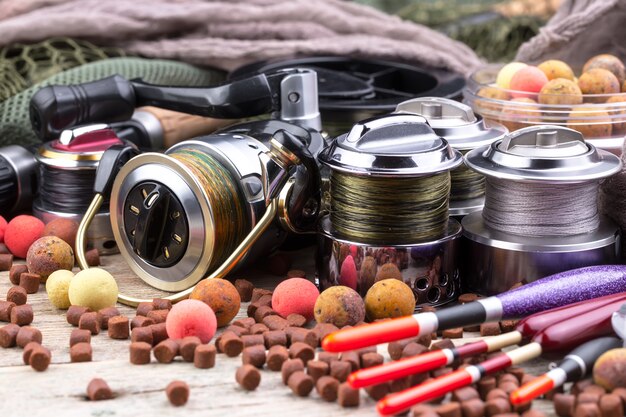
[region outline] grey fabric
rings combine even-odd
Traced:
[[[626,58],[626,0],[566,0],[547,24],[540,30],[539,34],[520,47],[517,54],[516,60],[524,62],[539,62],[549,59],[560,59],[575,67],[581,67],[591,57],[601,53],[607,53]]]
[[[117,46],[129,52],[149,57],[174,59],[229,70],[257,60],[298,55],[319,55],[323,54],[390,59],[419,63],[450,69],[467,74],[483,63],[470,48],[426,27],[391,16],[369,7],[342,0],[235,0],[228,1],[196,0],[23,0],[1,0],[0,5],[0,46],[17,42],[35,42],[54,36],[67,36],[89,40],[100,45]]]

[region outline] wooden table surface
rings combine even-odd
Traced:
[[[160,364],[155,361],[148,365],[130,365],[128,349],[130,341],[111,340],[104,332],[92,338],[93,362],[72,364],[69,357],[69,336],[73,327],[66,322],[65,311],[54,308],[48,300],[43,284],[39,292],[28,296],[28,302],[33,306],[35,317],[32,325],[43,331],[43,344],[52,351],[52,363],[46,372],[39,373],[22,363],[22,348],[0,349],[0,417],[43,416],[143,416],[152,415],[167,416],[174,415],[197,416],[260,416],[272,414],[278,416],[376,416],[375,402],[362,391],[360,408],[341,408],[337,403],[326,403],[314,392],[307,398],[297,398],[282,384],[280,373],[263,369],[260,386],[253,393],[242,390],[235,381],[235,370],[241,363],[241,357],[229,358],[222,354],[218,355],[215,368],[202,370],[180,360],[170,364]],[[130,272],[120,255],[102,257],[103,267],[115,276],[121,291],[150,298],[165,294],[148,286]],[[166,385],[174,379],[186,380],[191,389],[189,402],[182,408],[170,406],[165,394]],[[112,401],[89,402],[85,395],[87,385],[93,377],[100,377],[106,380],[116,396]],[[314,275],[313,251],[309,249],[293,253],[294,268],[305,270],[310,278]],[[233,276],[249,279],[258,287],[273,288],[280,278],[257,272],[240,272]],[[546,372],[548,363],[542,360],[535,360],[524,367],[532,374]],[[0,292],[3,298],[10,286],[7,272],[0,272]],[[534,407],[554,416],[552,405],[546,401],[535,401]],[[134,309],[118,305],[120,313],[134,318]],[[245,317],[248,303],[243,303],[238,317]],[[382,346],[378,350],[388,358],[386,347]]]

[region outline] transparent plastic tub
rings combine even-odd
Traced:
[[[511,131],[533,125],[551,124],[565,126],[580,131],[588,142],[599,148],[607,150],[617,155],[621,154],[622,146],[626,133],[626,93],[585,95],[547,94],[530,93],[503,89],[496,86],[495,79],[502,65],[489,65],[474,72],[470,77],[464,92],[464,102],[487,120],[492,120],[503,124]]]

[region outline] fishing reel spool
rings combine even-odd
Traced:
[[[322,218],[319,226],[317,264],[319,287],[324,289],[334,285],[345,285],[353,288],[363,296],[376,281],[391,277],[401,279],[414,291],[417,307],[424,304],[442,305],[455,300],[460,292],[459,272],[456,259],[458,254],[461,227],[458,221],[449,217],[448,206],[450,187],[450,171],[462,164],[462,155],[434,132],[424,117],[403,113],[393,113],[357,123],[348,133],[338,137],[319,155],[319,160],[330,169],[330,214]]]
[[[220,277],[280,245],[289,233],[310,233],[314,231],[320,207],[321,188],[316,156],[324,145],[317,102],[316,72],[309,70],[286,70],[235,82],[230,85],[203,89],[154,86],[115,77],[80,86],[50,88],[34,97],[31,116],[42,137],[54,132],[68,120],[72,123],[92,122],[104,118],[123,118],[133,105],[152,105],[206,116],[236,118],[272,112],[280,119],[251,122],[232,126],[213,134],[178,143],[163,153],[137,153],[133,147],[113,146],[104,153],[99,165],[94,188],[96,193],[80,225],[77,238],[77,247],[82,248],[86,232],[110,191],[111,226],[120,251],[134,272],[149,285],[162,290],[178,292],[167,298],[176,301],[187,297],[197,282],[206,277]],[[134,306],[144,300],[120,294],[119,302]],[[77,258],[82,269],[87,267],[84,252],[77,250]],[[115,110],[100,103],[122,103]],[[50,116],[59,113],[66,115],[63,122]]]
[[[564,127],[547,125],[524,128],[508,135],[503,139],[470,151],[466,156],[466,164],[473,170],[485,176],[487,184],[485,206],[483,210],[466,215],[462,220],[464,240],[462,271],[465,290],[487,295],[504,292],[520,281],[530,282],[555,273],[586,266],[617,263],[620,243],[619,230],[610,220],[598,214],[596,198],[599,181],[620,171],[622,164],[619,158],[586,142],[579,132]]]
[[[476,115],[470,107],[456,101],[444,98],[430,97],[425,97],[404,101],[396,106],[396,112],[416,114],[425,117],[435,133],[446,140],[452,148],[459,150],[462,154],[481,146],[487,145],[502,138],[508,133],[508,129],[499,124],[491,122],[487,123],[480,115]],[[451,187],[449,209],[449,214],[460,221],[464,215],[483,209],[484,201],[484,194],[485,190],[484,177],[462,165],[451,171]]]

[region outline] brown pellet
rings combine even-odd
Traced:
[[[9,322],[12,308],[17,305],[13,302],[9,301],[0,301],[0,321]]]
[[[314,359],[315,355],[314,349],[309,345],[305,343],[301,342],[296,342],[291,344],[289,348],[289,352],[290,358],[298,358],[302,360],[305,365],[309,360]]]
[[[316,360],[310,360],[306,366],[307,370],[307,374],[311,376],[315,382],[321,377],[329,374],[329,365],[328,363]]]
[[[366,353],[362,355],[361,354],[360,360],[361,358],[361,368],[367,368],[380,365],[384,363],[384,358],[381,354],[370,352],[371,353]]]
[[[535,409],[531,409],[526,411],[521,414],[521,417],[546,417],[545,413]]]
[[[583,389],[583,392],[590,393],[595,393],[601,396],[607,393],[606,389],[598,385],[594,384],[588,386]]]
[[[516,384],[519,384],[519,380],[516,376],[511,373],[503,373],[505,374],[501,374],[497,379],[499,385],[505,382],[512,382]]]
[[[272,315],[265,317],[261,322],[266,325],[269,330],[283,330],[290,325],[287,320],[278,315]]]
[[[512,393],[514,391],[518,388],[519,388],[519,384],[515,382],[515,383],[511,381],[506,381],[498,385],[498,387],[508,394]]]
[[[409,388],[410,386],[410,378],[406,377],[397,379],[394,380],[389,382],[389,391],[392,392],[397,392],[405,390]]]
[[[258,369],[251,365],[246,364],[238,368],[236,372],[236,380],[239,385],[246,390],[250,391],[255,389],[259,386],[261,379],[261,375]]]
[[[338,404],[342,407],[357,407],[360,401],[359,390],[351,387],[348,383],[344,382],[339,385],[338,390],[338,396],[337,400]]]
[[[497,335],[501,334],[500,326],[498,322],[490,322],[486,323],[482,323],[480,326],[480,335],[483,336],[490,336]]]
[[[483,417],[485,409],[485,405],[483,401],[477,398],[476,399],[472,399],[465,401],[461,402],[461,412],[463,417]]]
[[[142,316],[136,316],[131,320],[131,324],[130,326],[131,330],[141,327],[146,327],[155,324],[154,320],[150,318]]]
[[[153,339],[152,330],[148,327],[137,327],[131,330],[131,342],[144,342],[152,346],[153,344]]]
[[[272,291],[260,288],[254,288],[252,292],[251,300],[250,301],[254,303],[258,300],[263,296],[268,295],[272,296]]]
[[[455,339],[462,338],[463,336],[463,328],[453,328],[451,329],[443,330],[442,335],[443,338]]]
[[[306,325],[307,321],[305,317],[299,314],[293,313],[288,315],[286,319],[288,323],[288,326],[295,327],[303,327]]]
[[[79,320],[79,329],[85,329],[90,331],[92,335],[96,335],[100,333],[100,328],[98,318],[96,312],[89,312],[82,315]]]
[[[397,341],[391,342],[388,345],[388,351],[389,355],[392,360],[398,360],[402,358],[403,351],[406,346],[411,343],[417,343],[417,338],[408,338],[410,339],[405,339]]]
[[[525,374],[525,373],[522,367],[511,367],[507,369],[508,373],[513,375],[516,377],[518,385],[519,383],[520,385]]]
[[[22,357],[24,365],[29,365],[30,356],[33,350],[38,347],[41,346],[39,342],[35,341],[34,341],[27,343],[25,347],[24,345]]]
[[[202,344],[202,342],[199,337],[195,336],[187,336],[180,340],[179,346],[179,350],[182,357],[184,361],[189,362],[193,362],[194,358],[195,350],[198,346]]]
[[[240,296],[242,302],[249,302],[252,298],[253,291],[255,286],[249,281],[244,279],[235,279],[234,285],[236,289]]]
[[[330,370],[329,374],[341,382],[345,382],[351,372],[351,367],[350,363],[342,361],[334,361],[330,363]]]
[[[239,336],[247,335],[251,334],[250,329],[238,326],[230,325],[224,330],[227,331],[231,331],[238,335]],[[261,334],[268,330],[266,330],[262,332],[258,332],[257,334]]]
[[[87,387],[87,396],[89,400],[94,401],[108,400],[113,398],[113,394],[112,391],[108,385],[103,379],[99,378],[93,378],[89,383]]]
[[[318,353],[317,360],[325,362],[329,364],[333,361],[339,360],[339,354],[330,352],[329,352],[322,351]]]
[[[625,409],[626,409],[626,388],[618,387],[620,388],[615,388],[611,393],[611,394],[616,395],[621,398],[623,404]]]
[[[80,317],[84,314],[92,311],[88,307],[76,306],[70,306],[66,314],[67,322],[74,326],[79,326]]]
[[[256,335],[265,333],[265,332],[269,331],[269,329],[265,324],[261,323],[257,323],[255,324],[249,328],[249,334]]]
[[[179,353],[179,346],[178,342],[172,339],[167,339],[162,341],[155,346],[153,350],[153,354],[156,360],[160,363],[171,363],[174,359]]]
[[[287,337],[285,332],[281,330],[276,330],[270,331],[264,333],[263,335],[265,343],[265,347],[268,349],[275,345],[279,345],[286,346],[287,344]]]
[[[348,352],[343,352],[340,357],[340,360],[344,362],[348,362],[350,364],[351,368],[351,372],[353,372],[357,371],[360,367],[360,358],[359,354],[355,351],[346,351]]]
[[[42,372],[46,370],[50,364],[51,360],[51,354],[50,350],[42,346],[37,346],[32,349],[29,358],[29,364],[35,371]]]
[[[14,286],[9,289],[7,293],[7,301],[15,304],[16,305],[23,305],[27,303],[27,292],[23,287],[19,286]]]
[[[437,378],[441,376],[446,375],[453,372],[453,368],[449,367],[444,367],[433,370],[431,373],[433,377],[433,378]]]
[[[170,382],[166,388],[166,394],[168,399],[172,405],[177,406],[182,406],[186,404],[188,400],[190,391],[189,387],[187,383],[183,381],[177,380]]]
[[[451,349],[455,347],[455,346],[451,339],[446,338],[432,344],[430,350],[434,350]]]
[[[20,265],[13,265],[10,270],[9,273],[9,277],[10,281],[13,285],[18,286],[19,284],[20,275],[23,273],[27,273],[28,271],[27,265],[23,264],[18,264]]]
[[[572,395],[577,395],[582,392],[583,392],[585,388],[593,384],[593,381],[590,379],[584,379],[578,381],[574,383],[570,391]]]
[[[28,303],[23,305],[17,305],[11,309],[10,318],[10,323],[16,324],[20,326],[24,326],[33,322],[34,316],[32,308]]]
[[[312,377],[306,374],[302,371],[296,371],[291,374],[288,380],[288,384],[287,384],[294,394],[301,397],[305,397],[309,395],[312,390],[314,386],[314,381]]]
[[[13,324],[8,324],[0,328],[0,347],[4,348],[8,348],[16,346],[16,341],[17,335],[20,329],[20,326]]]
[[[316,390],[322,399],[328,402],[332,402],[336,401],[338,395],[339,381],[332,377],[325,375],[319,377],[315,384]]]
[[[173,306],[172,301],[167,299],[159,298],[155,298],[152,302],[153,305],[155,310],[171,310]]]
[[[95,267],[100,265],[100,256],[99,252],[97,248],[94,248],[87,251],[86,250],[85,256],[87,263],[87,265],[91,267]]]
[[[253,318],[249,317],[245,317],[247,318],[241,318],[236,320],[232,322],[232,325],[235,326],[241,327],[245,329],[250,329],[254,324],[255,326],[256,322]]]
[[[485,376],[479,380],[477,384],[479,393],[482,400],[486,400],[488,393],[496,387],[496,380],[494,376]]]
[[[92,356],[93,352],[92,347],[89,343],[81,342],[74,345],[70,347],[70,356],[71,362],[77,363],[80,362],[92,362]]]
[[[221,337],[219,343],[219,349],[223,352],[229,357],[234,357],[238,356],[242,352],[244,348],[244,344],[241,338],[232,332],[225,332]]]
[[[583,403],[576,405],[575,410],[573,416],[576,417],[601,417],[601,412],[599,407],[597,403],[593,403],[587,402],[589,403]]]
[[[498,398],[503,398],[508,399],[508,396],[506,392],[499,388],[495,388],[488,392],[485,398],[486,402],[487,401]]]
[[[108,324],[108,334],[110,338],[119,340],[123,340],[128,339],[130,334],[129,325],[129,321],[128,317],[122,316],[116,316],[109,319]]]
[[[459,295],[459,296],[457,300],[459,304],[464,304],[478,300],[478,295],[473,293],[466,293]]]
[[[503,333],[507,333],[513,331],[514,331],[518,323],[518,320],[504,320],[499,322],[501,332]]]
[[[149,328],[152,332],[153,338],[153,345],[155,345],[168,338],[167,330],[166,327],[166,323],[160,323],[149,326]]]
[[[265,346],[265,342],[264,337],[262,334],[254,334],[252,335],[247,335],[241,336],[241,340],[243,341],[244,347],[252,346],[257,345],[261,345]]]
[[[462,417],[461,407],[460,403],[456,402],[449,402],[449,403],[438,406],[435,410],[437,414],[441,417]]]
[[[621,398],[617,395],[611,394],[605,394],[600,398],[599,407],[601,411],[603,417],[624,417],[624,409]]]
[[[401,354],[400,358],[414,357],[415,356],[419,355],[428,351],[428,348],[424,346],[421,344],[414,342],[410,342],[412,343],[407,344],[402,351]]]
[[[271,307],[272,297],[272,295],[264,295],[254,302],[260,307],[263,306],[266,306]]]
[[[83,329],[73,329],[70,335],[69,345],[71,347],[78,343],[90,343],[91,341],[91,333],[89,330]]]
[[[145,317],[151,311],[155,309],[154,305],[150,302],[142,302],[138,304],[136,311],[136,315]]]
[[[383,384],[379,384],[367,387],[363,390],[373,399],[377,401],[381,400],[383,398],[390,393],[389,384],[385,383],[381,383]]]
[[[257,322],[258,323],[262,323],[263,319],[271,315],[275,315],[277,314],[271,307],[267,306],[261,306],[256,309],[256,310],[254,314],[254,317]]]
[[[168,313],[169,315],[169,310],[153,310],[149,312],[145,318],[153,320],[153,324],[164,323],[166,320]]]
[[[40,275],[26,272],[21,274],[20,273],[19,286],[25,289],[28,294],[34,294],[38,292],[41,280]]]
[[[328,335],[339,330],[336,326],[330,323],[319,323],[311,330],[316,333],[318,340],[322,340]]]
[[[301,359],[288,359],[282,364],[281,371],[281,375],[283,384],[287,385],[289,378],[291,374],[297,371],[304,371],[304,364]]]
[[[207,369],[215,367],[216,355],[217,351],[215,345],[211,344],[203,344],[196,347],[194,358],[194,367],[201,369]]]
[[[485,416],[489,417],[493,416],[497,414],[508,413],[511,411],[511,406],[507,398],[495,398],[487,401],[485,405]]]
[[[555,393],[553,400],[555,412],[559,417],[570,417],[573,415],[576,399],[575,395],[567,394]]]
[[[478,391],[474,388],[469,386],[457,389],[452,392],[452,401],[462,402],[467,401],[473,399],[479,399],[480,397]]]
[[[600,395],[596,393],[584,391],[578,395],[576,401],[577,405],[583,403],[595,403],[595,404],[599,403],[600,397]]]
[[[268,369],[275,371],[280,371],[282,366],[285,361],[289,359],[289,354],[287,348],[283,346],[279,345],[275,345],[270,347],[267,353],[267,359],[266,361]]]
[[[97,316],[100,328],[100,329],[104,330],[108,330],[108,323],[111,318],[120,315],[119,310],[114,307],[107,307],[102,309],[97,312]]]
[[[286,276],[288,279],[291,278],[302,278],[306,279],[306,273],[304,270],[294,269],[293,269],[288,271]]]
[[[320,340],[317,334],[313,331],[308,329],[295,327],[292,327],[287,330],[289,344],[300,342],[305,343],[315,349],[319,346]]]
[[[252,302],[248,305],[247,310],[247,316],[254,319],[256,311],[260,306],[259,304],[255,302]]]
[[[490,417],[519,417],[519,414],[514,412],[510,412],[508,413],[504,413],[496,414]]]
[[[13,263],[13,255],[11,254],[0,254],[0,271],[10,271],[12,267]]]
[[[264,345],[255,345],[244,348],[242,355],[242,363],[252,365],[258,368],[262,368],[266,361],[266,353]]]
[[[150,364],[150,358],[151,344],[144,342],[138,341],[140,342],[131,342],[129,349],[130,353],[130,362],[135,365]]]

